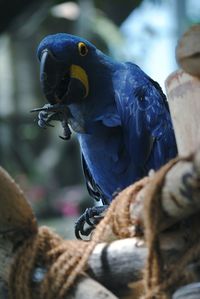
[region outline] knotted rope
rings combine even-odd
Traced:
[[[33,276],[35,267],[41,267],[47,271],[40,285],[36,288],[40,298],[51,299],[55,298],[59,299],[63,298],[76,279],[80,274],[85,275],[86,266],[89,256],[97,244],[106,240],[111,230],[120,238],[134,236],[130,228],[133,224],[129,211],[131,202],[132,202],[140,189],[143,188],[149,178],[145,178],[120,193],[110,205],[105,216],[96,228],[89,242],[74,240],[64,240],[46,227],[40,227],[35,235],[31,236],[19,249],[16,255],[11,268],[9,282],[10,299],[33,299],[33,294],[31,289],[32,285],[31,283]]]
[[[38,298],[44,299],[63,299],[66,294],[80,275],[86,275],[86,271],[88,259],[96,245],[101,242],[108,241],[111,229],[118,238],[133,237],[135,232],[133,228],[135,224],[130,215],[130,206],[134,201],[139,191],[145,187],[145,203],[144,214],[145,238],[149,252],[144,277],[145,294],[143,298],[148,299],[158,298],[163,299],[168,298],[168,291],[177,281],[185,279],[182,274],[185,266],[193,259],[200,254],[200,244],[195,242],[187,252],[174,266],[167,267],[163,264],[163,260],[160,252],[159,235],[159,225],[163,216],[161,204],[161,192],[167,172],[181,159],[179,158],[171,161],[152,177],[147,177],[139,181],[124,190],[114,199],[109,207],[105,216],[97,226],[89,242],[81,241],[77,240],[69,241],[64,240],[46,227],[40,227],[37,232],[24,242],[17,252],[11,268],[9,280],[9,299],[30,299],[34,298],[32,292],[34,271],[38,267],[45,269],[44,279],[39,283],[34,285],[34,289],[38,294]]]

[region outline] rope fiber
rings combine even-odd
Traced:
[[[17,251],[12,265],[10,270],[9,281],[9,299],[32,299],[36,298],[47,299],[63,299],[78,277],[86,274],[88,260],[92,252],[97,244],[104,241],[108,242],[111,230],[118,238],[123,238],[132,237],[136,235],[134,228],[136,224],[131,217],[130,212],[130,206],[134,201],[139,191],[145,187],[144,215],[144,236],[148,251],[148,255],[143,279],[144,291],[142,298],[147,299],[169,299],[169,290],[172,290],[175,284],[187,280],[184,274],[184,269],[187,264],[195,259],[200,253],[200,246],[199,241],[200,233],[193,235],[193,241],[188,249],[175,264],[166,266],[161,255],[159,239],[159,226],[164,215],[161,205],[161,192],[167,172],[180,160],[187,160],[178,158],[171,161],[163,167],[152,177],[146,177],[125,189],[117,195],[110,205],[104,217],[97,226],[92,235],[90,241],[70,240],[64,240],[56,234],[46,227],[40,227],[36,233],[30,236]],[[33,282],[34,272],[37,267],[45,269],[44,279],[38,284]],[[194,225],[197,229],[200,224],[199,217],[193,217]]]

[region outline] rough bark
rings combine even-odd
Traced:
[[[117,285],[119,288],[127,286],[131,282],[139,280],[142,277],[141,272],[144,267],[145,262],[147,254],[147,249],[143,246],[139,246],[139,242],[137,238],[118,240],[111,243],[109,245],[104,243],[97,245],[92,254],[88,262],[89,269],[89,273],[96,279],[104,285],[111,289]]]
[[[161,193],[161,205],[165,216],[160,226],[160,232],[171,226],[175,223],[186,218],[191,215],[197,213],[200,209],[200,202],[199,198],[200,186],[200,154],[198,151],[194,156],[194,158],[190,161],[180,161],[170,169],[165,178],[165,181]],[[132,218],[138,222],[143,223],[144,202],[152,183],[151,180],[148,185],[139,192],[134,203],[132,204],[131,208],[131,212]]]
[[[25,197],[25,196],[20,188],[8,174],[4,169],[0,167],[0,234],[16,232],[18,231],[22,234],[23,229],[34,232],[33,231],[37,230],[36,220],[32,211],[31,207]]]
[[[192,76],[182,70],[178,70],[169,76],[166,81],[166,87],[171,115],[176,137],[177,144],[178,148],[178,152],[180,156],[185,156],[196,150],[200,145],[200,138],[199,140],[200,132],[199,120],[200,104],[199,98],[200,90],[200,78]],[[200,70],[200,63],[199,68]]]
[[[182,69],[188,73],[189,73],[194,76],[200,76],[200,25],[198,24],[193,26],[183,35],[183,36],[180,40],[177,47],[176,52],[176,57],[177,61]]]
[[[107,289],[99,283],[93,279],[84,277],[84,278],[79,279],[76,284],[70,292],[66,295],[66,299],[95,299],[93,298],[102,299],[116,299],[118,298]]]

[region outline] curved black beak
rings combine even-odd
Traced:
[[[53,105],[58,103],[65,104],[69,104],[74,102],[78,102],[87,97],[89,90],[89,84],[87,75],[84,69],[80,66],[72,64],[68,65],[62,61],[57,60],[53,55],[50,50],[46,49],[42,52],[40,63],[40,77],[41,87],[45,96],[49,103]]]
[[[42,51],[42,53],[40,61],[40,81],[42,90],[45,96],[49,103],[53,104],[61,102],[62,94],[63,93],[64,94],[68,85],[69,81],[69,77],[67,67],[63,62],[59,62],[53,55],[50,50],[46,49]]]

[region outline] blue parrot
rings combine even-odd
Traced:
[[[40,79],[43,92],[48,102],[43,108],[33,109],[39,112],[39,125],[46,128],[53,119],[61,122],[64,130],[64,139],[70,139],[71,129],[75,131],[79,142],[82,156],[83,168],[89,193],[94,198],[102,201],[103,207],[109,205],[115,192],[123,189],[148,174],[151,169],[157,170],[170,159],[176,156],[177,150],[174,132],[166,98],[160,86],[139,68],[136,64],[129,62],[117,62],[100,51],[90,42],[80,37],[62,33],[44,37],[38,47],[37,53],[40,63]],[[89,230],[84,230],[83,225],[85,221],[90,223],[89,217],[98,215],[98,211],[102,212],[103,208],[95,207],[87,211],[77,223],[76,234],[79,238],[79,231],[83,234],[88,234]]]

